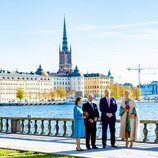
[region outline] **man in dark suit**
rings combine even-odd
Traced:
[[[95,145],[96,139],[96,123],[98,119],[99,115],[98,109],[96,104],[92,102],[93,100],[93,96],[91,93],[88,97],[88,99],[87,103],[83,104],[83,112],[87,112],[88,114],[89,115],[85,118],[85,122],[86,138],[86,146],[89,151],[91,149],[90,144],[90,136],[91,138],[91,144],[93,149],[97,149],[99,148]]]
[[[105,98],[104,96],[101,100],[100,98],[100,109],[101,113],[102,129],[102,142],[103,148],[106,148],[107,134],[107,129],[109,124],[110,129],[111,141],[111,146],[115,148],[117,148],[117,146],[115,146],[115,128],[116,116],[115,114],[117,110],[117,106],[116,101],[114,98],[110,97],[110,89],[106,89],[105,92]]]

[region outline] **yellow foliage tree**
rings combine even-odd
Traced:
[[[49,95],[50,93],[50,97],[53,99],[57,96],[57,92],[55,90],[51,89]]]
[[[130,87],[125,87],[122,85],[120,85],[116,83],[114,84],[112,83],[110,84],[111,96],[115,98],[120,98],[124,97],[125,90],[129,90],[131,93],[131,98],[134,98],[139,99],[141,95],[140,90],[138,87],[134,88]]]
[[[66,97],[66,89],[65,91],[64,87],[61,87],[61,86],[57,88],[57,93],[58,97],[62,98],[65,97]]]
[[[141,95],[140,88],[136,87],[133,89],[134,97],[135,99],[139,99]]]
[[[17,88],[16,92],[16,96],[19,100],[20,98],[20,102],[24,97],[25,99],[25,92],[23,88],[19,87],[20,88]]]

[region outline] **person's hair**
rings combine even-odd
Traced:
[[[89,93],[87,97],[92,96],[93,97],[95,96],[91,93],[90,95]]]
[[[78,105],[78,103],[82,98],[81,97],[77,97],[75,101],[75,105]]]
[[[104,92],[109,91],[110,93],[110,88],[107,87],[104,91]]]
[[[125,93],[123,94],[129,93],[130,95],[130,90],[125,90]]]

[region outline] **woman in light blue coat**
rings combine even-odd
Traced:
[[[77,144],[76,150],[79,151],[83,151],[80,146],[80,138],[86,137],[85,136],[84,121],[83,113],[81,105],[82,103],[82,99],[81,97],[77,97],[75,101],[74,114],[74,138],[76,138],[76,146]]]

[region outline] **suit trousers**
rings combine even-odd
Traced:
[[[96,137],[96,122],[91,123],[89,122],[85,125],[86,135],[86,147],[89,148],[90,146],[90,139],[91,137],[91,142],[92,148],[95,147]]]
[[[105,118],[107,119],[102,119],[102,145],[105,146],[106,145],[107,137],[107,132],[108,124],[110,129],[111,144],[111,145],[115,145],[115,124],[116,120],[112,118]]]

